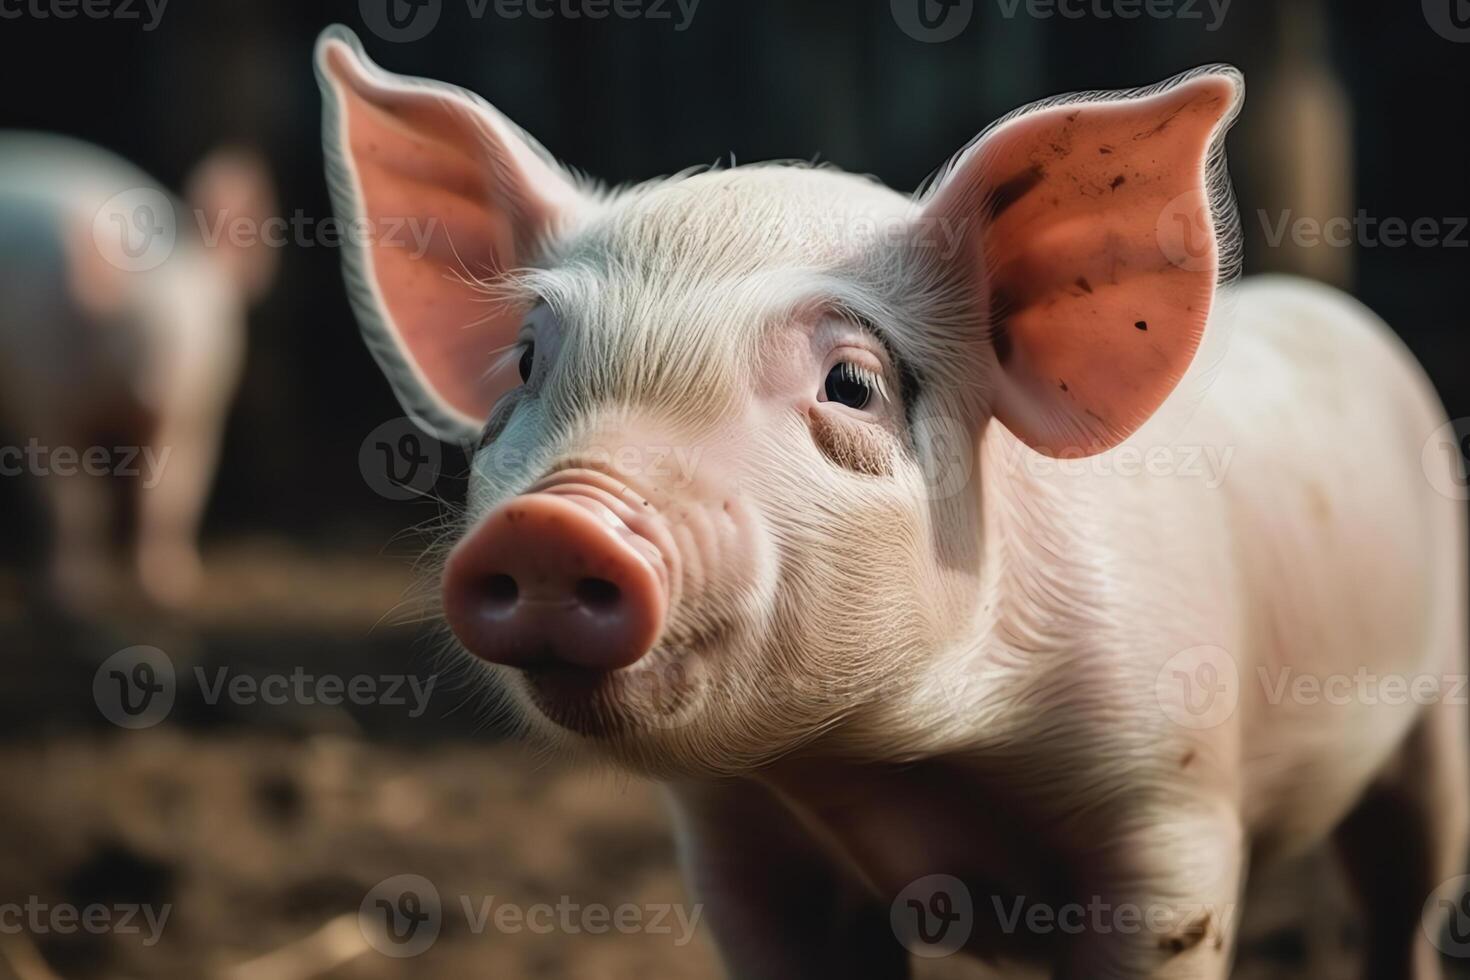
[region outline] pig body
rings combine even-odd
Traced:
[[[59,600],[85,609],[110,589],[110,542],[117,517],[129,526],[133,571],[149,596],[169,605],[189,597],[200,575],[196,535],[217,457],[220,433],[241,369],[247,302],[265,286],[269,258],[235,247],[225,236],[207,248],[197,218],[216,228],[232,218],[253,217],[269,190],[255,164],[243,158],[218,156],[196,175],[193,206],[183,204],[131,164],[96,147],[48,133],[9,133],[0,138],[0,207],[5,287],[0,293],[0,422],[27,457],[11,463],[35,476],[53,521],[51,580]]]
[[[1238,287],[1230,349],[1189,421],[1167,437],[1149,425],[1105,457],[1040,468],[1005,429],[991,428],[980,456],[988,607],[1001,611],[915,685],[925,693],[863,712],[828,750],[796,752],[751,778],[675,784],[682,852],[736,976],[812,976],[834,964],[851,976],[901,976],[873,895],[889,899],[930,874],[956,875],[974,898],[973,951],[988,957],[1040,958],[1066,976],[1225,977],[1244,873],[1334,839],[1366,898],[1372,977],[1438,977],[1441,973],[1418,912],[1439,884],[1463,871],[1467,820],[1463,505],[1436,492],[1420,470],[1420,447],[1445,417],[1422,373],[1381,321],[1342,294],[1301,280],[1262,278]],[[1056,918],[1028,927],[1032,904],[1092,928],[1094,908],[1114,937],[1079,935]],[[1114,915],[1129,907],[1160,915],[1127,942]],[[809,903],[815,894],[852,918],[830,928]],[[1404,691],[1427,678],[1427,705]],[[1126,462],[1155,453],[1155,474]]]
[[[467,518],[444,571],[445,612],[458,641],[484,661],[528,732],[663,779],[675,808],[682,859],[732,977],[906,976],[908,949],[1043,963],[1056,978],[1222,978],[1228,974],[1246,869],[1335,838],[1369,906],[1369,975],[1437,977],[1422,906],[1465,857],[1465,710],[1452,689],[1466,656],[1464,520],[1459,503],[1438,493],[1455,462],[1420,454],[1445,417],[1423,376],[1378,320],[1341,294],[1290,279],[1229,285],[1233,222],[1219,141],[1241,98],[1235,72],[1209,68],[1139,93],[1094,93],[1032,107],[992,127],[915,200],[834,170],[768,165],[686,175],[613,194],[575,186],[525,134],[466,92],[377,70],[347,33],[333,30],[318,45],[329,174],[344,217],[438,219],[442,236],[420,259],[376,242],[345,254],[350,293],[369,342],[409,412],[441,436],[477,445]],[[1406,699],[1388,686],[1424,675],[1442,682],[1434,696]],[[1415,843],[1410,869],[1380,847],[1388,835]]]

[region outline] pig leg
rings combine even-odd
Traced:
[[[909,975],[907,953],[894,937],[886,908],[824,856],[821,844],[800,827],[795,816],[764,788],[742,780],[717,784],[681,785],[673,789],[681,864],[709,924],[728,975],[735,980],[801,980],[822,976],[901,980]]]
[[[1245,862],[1240,827],[1230,818],[1155,811],[1133,815],[1125,824],[1135,829],[1099,833],[1098,840],[1108,842],[1088,855],[1076,901],[1095,904],[1101,911],[1094,926],[1076,937],[1064,952],[1055,980],[1225,980],[1229,974]]]
[[[106,479],[82,472],[64,474],[51,473],[41,478],[54,529],[49,575],[51,587],[60,602],[73,609],[84,610],[95,606],[104,595],[110,575],[108,542],[112,526],[114,496]]]
[[[1440,883],[1464,873],[1467,828],[1470,824],[1470,764],[1467,760],[1467,710],[1458,697],[1446,697],[1429,705],[1393,760],[1337,830],[1334,838],[1359,898],[1365,928],[1364,975],[1368,980],[1438,980],[1442,975],[1439,957],[1421,925],[1421,909]]]
[[[218,431],[208,418],[170,416],[165,419],[149,449],[153,456],[140,456],[140,484],[137,499],[138,512],[135,560],[140,583],[149,597],[163,606],[177,606],[192,597],[202,578],[202,564],[199,555],[197,537],[216,462],[218,446]]]

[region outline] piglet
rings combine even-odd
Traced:
[[[53,523],[49,578],[56,598],[75,609],[92,609],[117,586],[111,546],[118,523],[128,528],[130,576],[152,600],[171,607],[190,599],[201,579],[197,534],[218,457],[222,427],[241,371],[246,310],[268,288],[276,258],[261,223],[273,213],[271,184],[260,160],[244,150],[222,150],[207,158],[189,179],[188,202],[179,201],[133,165],[98,147],[58,135],[12,131],[0,135],[0,426],[12,438],[0,461],[8,474],[28,473],[40,489]]]
[[[368,239],[344,252],[349,293],[368,343],[408,412],[432,433],[475,449],[467,507],[442,578],[446,621],[531,734],[663,780],[673,801],[682,862],[731,977],[905,977],[909,950],[1036,963],[1064,980],[1226,977],[1246,872],[1334,840],[1365,902],[1369,976],[1439,977],[1423,906],[1465,858],[1467,798],[1463,699],[1308,698],[1294,677],[1463,675],[1466,647],[1464,514],[1421,468],[1421,448],[1445,417],[1425,377],[1381,321],[1343,294],[1290,278],[1230,283],[1238,248],[1222,138],[1242,103],[1242,78],[1228,65],[1200,68],[1148,89],[1063,96],[1021,109],[990,127],[912,198],[832,168],[772,163],[698,171],[611,191],[571,174],[495,109],[454,86],[392,75],[369,62],[351,33],[334,27],[317,44],[327,168],[339,215],[375,227],[413,219],[436,230],[422,254]]]

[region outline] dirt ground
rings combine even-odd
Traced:
[[[655,788],[637,779],[566,770],[505,743],[464,692],[437,693],[418,719],[398,705],[211,704],[200,680],[227,674],[259,678],[303,668],[324,675],[431,674],[435,644],[421,628],[384,626],[384,616],[411,586],[406,562],[307,558],[283,542],[258,542],[212,554],[209,592],[191,615],[160,620],[112,616],[105,626],[85,626],[32,614],[15,577],[0,580],[0,637],[9,675],[0,686],[0,905],[148,910],[163,921],[156,931],[140,913],[127,929],[8,928],[0,916],[0,978],[218,978],[222,980],[384,980],[401,977],[455,977],[691,980],[719,976],[708,933],[679,881],[668,826]],[[1358,932],[1334,869],[1314,859],[1254,885],[1236,977],[1246,980],[1350,977]],[[137,643],[165,649],[178,677],[174,706],[162,723],[136,731],[103,719],[92,685],[102,661]],[[438,927],[396,944],[375,927],[374,909],[390,906]],[[956,957],[916,963],[920,980],[994,976]],[[428,880],[439,899],[437,915],[401,905],[405,875]]]

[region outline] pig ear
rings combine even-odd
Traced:
[[[515,365],[501,354],[514,345],[524,310],[493,295],[496,278],[523,265],[579,204],[578,190],[537,145],[478,97],[450,85],[393,75],[370,63],[353,33],[339,26],[324,31],[316,47],[316,68],[324,100],[324,146],[335,211],[349,226],[344,235],[344,264],[351,299],[368,344],[411,418],[443,439],[460,442],[475,436],[497,398],[517,383]]]
[[[243,148],[229,147],[216,150],[197,166],[186,181],[185,194],[191,205],[211,228],[228,229],[233,221],[243,219],[259,230],[277,211],[274,188],[266,162],[257,154]],[[244,296],[253,301],[265,295],[275,275],[278,251],[257,236],[251,245],[238,245],[230,234],[221,234],[209,250]]]
[[[1090,93],[1031,106],[997,123],[959,157],[921,208],[925,225],[961,229],[956,277],[965,284],[968,318],[986,329],[997,367],[991,406],[995,417],[1026,444],[1047,455],[1089,455],[1115,446],[1151,416],[1182,378],[1200,342],[1225,255],[1233,261],[1235,222],[1220,144],[1242,100],[1243,82],[1235,68],[1216,66],[1191,72],[1154,88],[1134,92]]]

